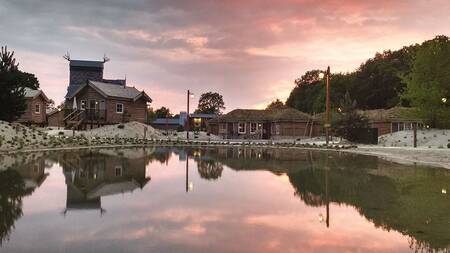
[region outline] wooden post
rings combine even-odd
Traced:
[[[326,145],[328,145],[330,140],[329,139],[329,130],[331,122],[330,121],[330,86],[329,82],[330,76],[330,68],[328,65],[326,76],[326,122],[325,126],[326,132]]]
[[[190,96],[190,92],[188,89],[187,94],[187,106],[186,125],[187,141],[189,141],[189,132],[190,128],[189,123],[190,123],[189,120],[189,102]]]
[[[144,139],[146,139],[146,135],[147,131],[148,128],[146,127],[144,127]]]
[[[417,124],[413,124],[413,145],[415,149],[417,146]]]

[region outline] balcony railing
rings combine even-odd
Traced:
[[[82,109],[78,109],[76,110],[67,110],[65,113],[66,117],[63,119],[66,121],[77,121],[81,120],[86,121],[100,121],[98,122],[106,121],[106,110],[92,109],[86,109],[80,110]]]

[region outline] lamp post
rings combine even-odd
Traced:
[[[325,78],[326,76],[326,121],[324,127],[325,125],[326,137],[326,145],[330,144],[329,143],[329,129],[331,126],[331,121],[330,123],[331,118],[330,111],[330,82],[329,84],[330,76],[330,68],[328,65]],[[321,80],[324,76],[324,74],[320,72],[319,77]]]
[[[188,90],[187,91],[187,106],[186,127],[187,140],[189,140],[190,121],[189,110],[189,106],[190,98],[193,98],[194,94]]]
[[[60,116],[61,112],[61,108],[59,106],[57,110],[58,111],[57,114],[57,119],[58,131],[60,128],[60,122],[61,114]]]

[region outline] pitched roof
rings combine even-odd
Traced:
[[[42,90],[39,90],[28,88],[29,87],[25,88],[25,93],[24,91],[25,98],[35,98],[41,95],[46,102],[49,102],[49,100],[47,96],[46,96]]]
[[[207,118],[209,119],[218,117],[218,115],[214,114],[197,113],[196,113],[194,113],[190,114],[190,117],[193,118]]]
[[[102,68],[102,70],[104,66],[104,62],[102,61],[98,61],[80,60],[70,60],[70,67],[81,67],[98,68]]]
[[[366,117],[371,121],[384,121],[407,120],[418,120],[419,118],[417,114],[416,108],[398,107],[392,107],[394,108],[386,109],[364,110],[357,110],[359,111],[357,112]]]
[[[156,118],[152,123],[152,124],[159,125],[183,125],[183,122],[178,118]]]
[[[85,87],[88,85],[96,90],[105,97],[115,97],[119,98],[132,99],[135,101],[143,96],[150,102],[153,100],[143,91],[142,92],[138,90],[134,87],[125,86],[114,84],[95,81],[88,81],[88,83],[84,85],[77,87],[78,89],[73,92],[68,97],[69,99],[73,97],[78,93]]]
[[[307,114],[292,108],[286,108],[284,109],[265,110],[251,109],[236,109],[228,113],[217,118],[211,120],[210,122],[241,121],[302,121],[308,121],[311,117]]]

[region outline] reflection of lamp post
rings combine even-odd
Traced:
[[[186,153],[186,177],[185,188],[186,192],[192,191],[193,189],[193,182],[189,182],[189,162],[188,164],[189,156],[187,152]]]
[[[324,127],[325,125],[326,135],[326,145],[330,144],[329,143],[329,128],[331,127],[330,118],[330,86],[329,82],[330,76],[330,67],[328,66],[325,76],[326,78],[326,121]],[[319,78],[322,79],[324,78],[324,73],[320,72],[322,73],[319,73]]]
[[[191,90],[187,90],[187,117],[186,115],[187,119],[186,124],[187,140],[189,140],[189,132],[190,128],[189,125],[190,121],[189,116],[189,106],[190,98],[193,98],[194,96],[194,94],[189,91]]]
[[[328,176],[329,170],[328,153],[326,153],[326,157],[324,169],[325,169],[325,193],[326,211],[326,215],[325,219],[321,213],[319,215],[319,222],[323,222],[325,220],[327,228],[329,227],[329,186],[329,174]]]

